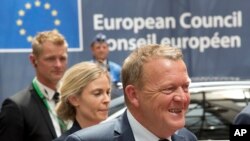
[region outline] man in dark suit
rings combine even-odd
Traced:
[[[250,104],[248,105],[238,114],[236,116],[234,119],[233,124],[239,125],[240,124],[250,125]]]
[[[57,94],[55,94],[57,85],[59,81],[63,75],[67,67],[67,57],[68,59],[67,50],[68,46],[66,41],[63,36],[59,33],[56,30],[50,31],[41,32],[35,37],[32,43],[32,52],[30,55],[30,61],[34,68],[37,76],[33,79],[32,84],[28,87],[22,90],[13,96],[7,99],[3,102],[1,111],[0,116],[0,141],[50,141],[55,138],[61,135],[61,129],[65,128],[63,124],[57,117],[54,110]]]
[[[196,136],[185,128],[184,129],[185,121],[185,114],[188,108],[190,100],[189,86],[190,82],[186,66],[182,58],[183,56],[180,49],[168,46],[160,45],[145,45],[147,46],[140,47],[131,53],[125,61],[122,67],[122,79],[125,101],[127,108],[123,115],[116,119],[81,130],[69,136],[65,141],[157,141],[161,140],[182,141],[195,141],[197,140]]]

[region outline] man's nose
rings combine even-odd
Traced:
[[[180,87],[177,91],[177,92],[174,96],[174,100],[177,101],[181,102],[185,100],[186,100],[186,96],[184,95],[188,94],[181,88]]]
[[[55,62],[56,67],[57,66],[61,66],[63,63],[60,59],[56,59]]]

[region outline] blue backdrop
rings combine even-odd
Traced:
[[[96,1],[88,0],[1,0],[0,19],[0,103],[7,97],[12,95],[29,84],[34,76],[34,71],[28,60],[28,55],[30,51],[30,42],[35,34],[40,31],[53,29],[57,29],[65,36],[69,43],[70,48],[69,59],[69,67],[78,62],[91,59],[92,57],[90,52],[89,45],[97,33],[101,32],[107,35],[111,53],[109,59],[121,64],[126,56],[133,50],[140,45],[150,43],[170,44],[182,48],[190,75],[193,81],[241,80],[249,79],[250,61],[248,54],[250,50],[250,27],[249,29],[250,21],[249,9],[250,1],[246,0],[237,1],[235,0],[208,0],[204,1],[196,0],[103,0]]]

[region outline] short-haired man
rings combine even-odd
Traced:
[[[100,65],[105,69],[108,70],[111,77],[112,81],[114,85],[117,85],[118,82],[120,82],[120,80],[121,66],[118,64],[114,62],[109,60],[108,58],[109,52],[109,47],[107,42],[105,41],[107,40],[106,35],[105,35],[101,33],[97,34],[91,44],[91,49],[93,58],[93,62],[94,62]]]
[[[65,127],[62,122],[58,119],[55,113],[54,109],[58,95],[55,93],[57,89],[57,85],[59,81],[62,77],[67,67],[67,63],[68,57],[67,51],[68,45],[64,37],[60,33],[55,30],[50,31],[46,31],[38,33],[34,38],[32,42],[32,52],[29,57],[30,61],[33,66],[35,70],[36,76],[33,80],[30,86],[22,90],[13,96],[7,99],[3,102],[1,111],[0,116],[0,141],[50,141],[55,138],[61,135],[61,132]]]

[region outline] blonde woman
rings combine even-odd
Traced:
[[[99,66],[93,63],[89,62],[83,62],[75,65],[68,69],[63,77],[61,81],[61,85],[59,89],[61,96],[60,100],[56,108],[57,115],[64,121],[73,121],[73,126],[60,137],[54,140],[57,141],[63,141],[68,135],[73,133],[79,130],[99,123],[104,120],[108,117],[108,109],[110,101],[111,85],[111,80],[109,75],[107,71],[103,69]]]

